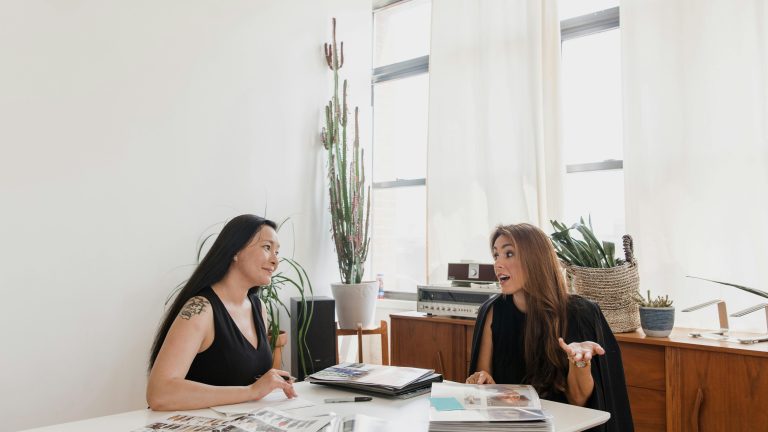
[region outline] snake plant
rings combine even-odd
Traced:
[[[733,287],[768,299],[768,292],[763,291],[758,289],[748,287],[726,282],[717,281],[713,280],[689,275],[686,277],[703,280],[716,283]]]
[[[623,260],[614,258],[615,244],[611,242],[599,241],[594,234],[590,217],[588,224],[581,218],[579,223],[576,223],[569,227],[562,223],[555,220],[550,221],[555,231],[549,236],[558,256],[562,261],[575,266],[595,268],[611,268],[622,264]],[[572,234],[574,231],[580,234],[580,238],[574,238]]]

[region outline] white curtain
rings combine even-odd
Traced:
[[[625,173],[627,231],[634,234],[641,275],[641,290],[671,294],[678,308],[677,325],[711,328],[718,327],[715,309],[680,314],[682,308],[716,298],[726,299],[729,313],[767,300],[731,288],[686,278],[693,275],[745,285],[768,291],[768,3],[764,0],[621,0],[621,20],[623,65]],[[765,313],[757,313],[745,318],[731,318],[731,329],[765,331]]]
[[[467,259],[491,262],[488,240],[490,231],[495,224],[529,222],[546,228],[549,218],[559,217],[561,211],[563,166],[560,155],[559,68],[560,58],[559,24],[554,0],[441,0],[433,2],[430,67],[427,211],[428,225],[428,277],[431,284],[447,280],[447,263]]]

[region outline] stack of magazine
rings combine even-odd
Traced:
[[[429,392],[433,383],[443,381],[442,375],[436,374],[433,370],[416,368],[374,365],[359,363],[341,363],[311,375],[306,379],[313,384],[321,384],[376,395],[403,399],[412,397]]]
[[[432,386],[430,401],[430,419],[429,432],[479,431],[554,431],[552,419],[542,411],[539,398],[534,388],[528,385],[478,385],[451,383],[437,383]]]

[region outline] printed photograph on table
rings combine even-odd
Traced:
[[[487,401],[488,407],[524,407],[528,405],[529,401],[528,397],[520,393],[513,389],[504,388],[499,390],[499,393],[488,397]]]
[[[481,402],[481,399],[476,395],[471,393],[464,396],[464,406],[467,407],[476,407],[480,406]]]

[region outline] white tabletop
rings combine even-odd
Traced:
[[[429,404],[428,394],[405,400],[398,400],[376,397],[370,402],[324,404],[324,398],[347,396],[354,393],[302,382],[295,385],[300,397],[317,404],[315,406],[295,409],[289,412],[305,416],[310,416],[332,412],[344,416],[352,414],[363,414],[384,419],[391,423],[389,429],[401,432],[424,432],[428,430]],[[27,432],[78,432],[129,431],[171,416],[173,412],[159,412],[148,410],[138,410],[124,413],[28,430]],[[605,423],[610,417],[610,413],[550,401],[542,400],[543,409],[554,416],[555,432],[572,432],[581,431]],[[184,411],[185,414],[222,418],[222,416],[209,409],[190,411]]]

